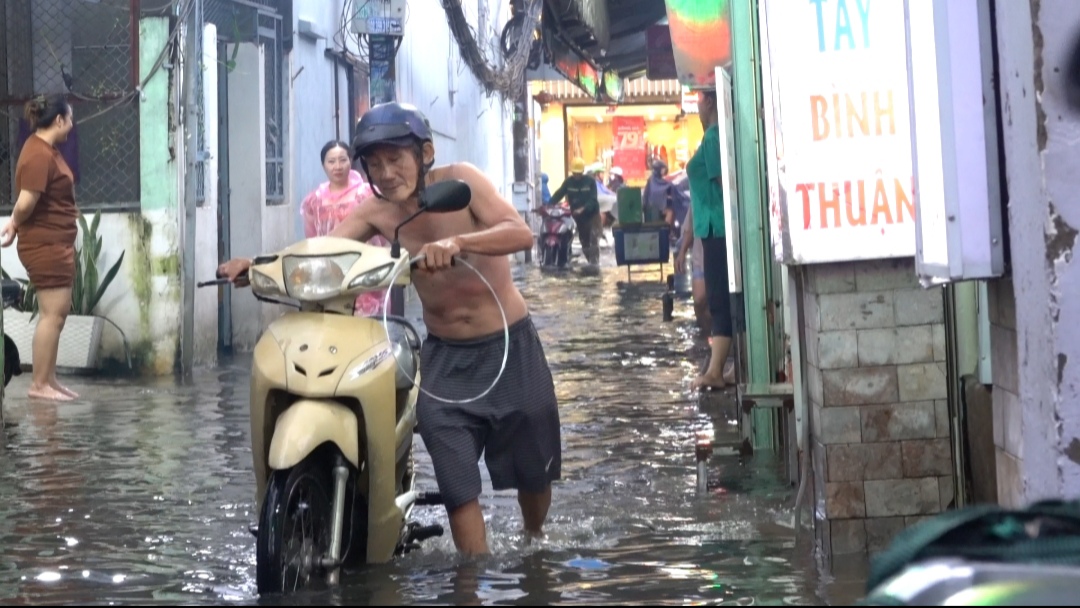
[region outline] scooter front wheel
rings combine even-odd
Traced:
[[[294,592],[324,583],[326,571],[321,562],[330,547],[332,531],[333,495],[333,470],[322,459],[309,456],[292,468],[273,472],[268,481],[258,529],[256,557],[256,576],[257,588],[260,595]]]

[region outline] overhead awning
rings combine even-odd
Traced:
[[[683,87],[676,79],[664,80],[651,80],[643,78],[623,79],[621,85],[624,102],[648,102],[669,101],[682,98]],[[548,100],[570,104],[579,103],[595,103],[595,99],[574,84],[565,80],[546,80],[533,83],[532,88],[535,93],[543,92]]]
[[[546,0],[543,21],[542,37],[547,45],[552,42],[566,46],[602,73],[615,72],[622,78],[633,78],[645,75],[647,48],[645,32],[647,28],[666,18],[665,0]]]
[[[548,0],[547,4],[561,22],[581,25],[601,48],[606,48],[610,40],[608,0]]]

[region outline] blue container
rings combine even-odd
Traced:
[[[612,230],[617,265],[654,264],[664,264],[670,262],[670,228],[665,224],[650,225],[645,223],[640,225],[618,225]]]

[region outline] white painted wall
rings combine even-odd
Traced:
[[[410,11],[397,61],[398,99],[415,104],[428,118],[435,132],[436,164],[466,161],[474,164],[487,174],[502,194],[509,198],[513,181],[511,108],[497,96],[487,97],[467,66],[460,58],[457,45],[448,26],[445,12],[438,3],[432,3],[429,9]],[[500,31],[509,11],[502,10],[505,3],[494,0],[465,0],[465,13],[474,29],[487,31],[487,38]],[[478,27],[479,3],[487,3],[487,27]]]
[[[228,74],[230,202],[230,236],[231,250],[234,257],[253,257],[264,252],[263,233],[263,211],[266,207],[265,130],[264,62],[265,54],[262,47],[253,43],[239,44],[235,68]],[[234,290],[232,300],[233,347],[240,351],[252,348],[262,330],[260,305],[247,290]]]
[[[219,165],[218,150],[218,108],[217,27],[209,23],[204,30],[203,69],[204,137],[203,147],[209,156],[205,163],[204,204],[196,209],[196,227],[195,278],[196,282],[213,279],[218,265],[218,169]],[[217,359],[218,333],[219,288],[195,288],[195,314],[194,365],[214,364]]]

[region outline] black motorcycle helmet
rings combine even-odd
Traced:
[[[413,148],[420,168],[420,173],[417,184],[417,192],[422,193],[424,187],[426,174],[433,164],[423,162],[423,143],[433,141],[433,135],[427,118],[413,105],[394,102],[390,102],[374,106],[361,117],[357,124],[352,144],[353,158],[359,160],[365,177],[378,197],[383,198],[370,177],[364,155],[377,145],[390,145]]]

